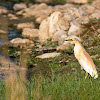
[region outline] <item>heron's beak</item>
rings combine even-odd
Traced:
[[[73,41],[73,39],[66,39],[68,40],[64,40],[67,41]]]

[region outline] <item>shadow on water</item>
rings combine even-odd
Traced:
[[[9,23],[8,18],[4,16],[0,16],[0,19],[3,19],[1,20],[0,21],[0,80],[4,81],[5,79],[5,83],[6,95],[7,100],[16,100],[14,99],[21,100],[25,100],[26,96],[25,83],[24,83],[26,79],[26,71],[27,73],[26,63],[27,55],[29,54],[24,54],[22,51],[21,56],[19,61],[20,63],[20,65],[16,65],[10,58],[9,53],[9,47],[8,42],[13,39],[19,37],[21,37],[20,33],[19,35],[15,30],[9,30]]]

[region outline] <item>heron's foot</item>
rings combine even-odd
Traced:
[[[91,78],[91,75],[89,73],[89,78]]]
[[[86,73],[85,80],[87,78],[88,74],[86,71]]]

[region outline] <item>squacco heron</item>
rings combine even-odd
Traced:
[[[73,41],[74,45],[75,43],[74,50],[74,54],[76,58],[80,64],[82,68],[86,71],[86,73],[85,80],[87,78],[88,74],[88,73],[92,76],[90,77],[94,77],[95,80],[98,76],[98,75],[95,65],[92,60],[90,56],[85,50],[81,44],[78,39],[75,38],[71,39],[73,38],[65,40],[68,41]]]

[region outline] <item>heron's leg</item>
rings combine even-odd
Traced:
[[[86,71],[86,73],[85,80],[87,78],[88,74]]]
[[[89,78],[92,78],[90,74],[89,73]]]

